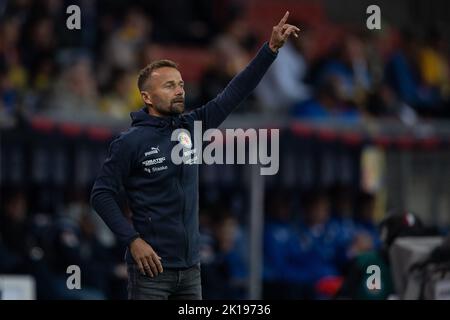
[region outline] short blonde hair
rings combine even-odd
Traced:
[[[147,66],[140,70],[137,84],[140,91],[143,91],[145,86],[146,81],[150,78],[152,73],[156,70],[160,68],[167,67],[173,68],[178,70],[178,64],[170,60],[164,59],[162,60],[157,60],[147,65]]]

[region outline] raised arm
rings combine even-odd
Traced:
[[[272,30],[272,34],[270,39],[269,44],[270,49],[274,52],[278,52],[279,48],[280,48],[284,45],[291,34],[298,38],[298,32],[301,30],[297,27],[286,23],[289,16],[288,10],[283,17],[276,26],[274,26]]]
[[[299,28],[286,23],[289,13],[287,12],[279,23],[273,27],[270,40],[264,44],[257,54],[247,66],[246,68],[234,77],[226,87],[218,96],[201,107],[188,114],[187,117],[191,117],[194,120],[198,120],[203,121],[203,125],[206,129],[219,126],[232,111],[254,90],[276,57],[279,49],[284,45],[290,35],[298,36]]]

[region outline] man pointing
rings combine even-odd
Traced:
[[[244,70],[237,74],[222,92],[213,100],[187,114],[183,114],[185,108],[184,101],[185,95],[183,79],[175,63],[169,60],[160,60],[152,62],[139,72],[138,85],[145,106],[139,111],[131,113],[132,126],[111,143],[108,155],[94,184],[91,195],[91,204],[119,240],[127,244],[126,260],[128,264],[128,299],[201,299],[198,208],[198,163],[176,165],[170,160],[171,150],[177,143],[186,144],[190,143],[189,135],[181,136],[178,141],[171,141],[171,135],[174,130],[183,129],[193,135],[194,121],[201,121],[206,129],[218,127],[233,110],[252,92],[276,57],[278,51],[291,35],[298,37],[299,29],[295,26],[287,24],[289,11],[284,16],[273,29],[270,40],[263,45],[257,54]],[[128,222],[117,203],[116,198],[121,189],[125,190],[129,206],[132,213],[132,225]]]

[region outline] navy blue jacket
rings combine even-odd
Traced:
[[[178,128],[185,128],[193,139],[194,121],[202,121],[202,130],[218,127],[231,112],[253,91],[277,55],[265,43],[256,56],[243,71],[238,74],[217,97],[196,110],[186,114],[168,117],[157,117],[149,115],[146,106],[137,112],[131,112],[132,127],[121,135],[111,143],[108,156],[94,184],[91,195],[91,205],[121,242],[128,244],[138,236],[148,242],[162,259],[163,268],[187,268],[199,262],[198,181],[198,164],[174,164],[171,160],[171,150],[179,141],[171,141],[171,133]],[[123,186],[132,215],[132,224],[126,219],[117,202],[117,196]],[[126,260],[130,263],[134,262],[127,249]]]

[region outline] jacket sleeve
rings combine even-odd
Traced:
[[[119,192],[130,171],[131,165],[131,154],[123,140],[120,137],[111,143],[108,156],[103,165],[99,174],[96,179],[92,189],[90,202],[92,207],[96,211],[119,240],[128,245],[139,235],[129,221],[128,221],[120,208],[116,199]]]
[[[246,67],[246,68],[235,76],[221,93],[215,98],[207,103],[203,106],[186,115],[194,121],[202,121],[205,129],[218,127],[233,110],[254,90],[270,66],[277,56],[269,47],[267,41],[260,49],[258,53]]]

